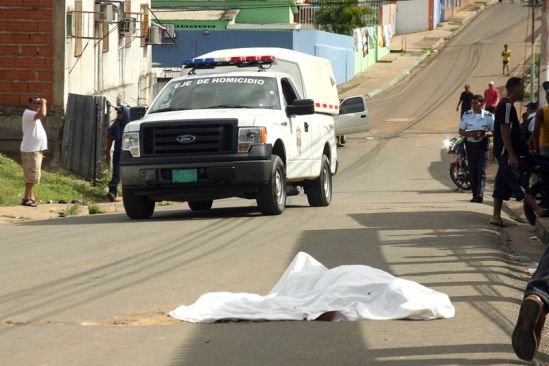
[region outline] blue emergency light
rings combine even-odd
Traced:
[[[248,66],[270,64],[275,61],[275,57],[270,55],[265,55],[263,56],[236,56],[232,57],[208,58],[201,58],[185,59],[183,62],[183,66],[187,68],[193,68],[223,66],[229,65]]]

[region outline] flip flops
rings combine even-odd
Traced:
[[[37,207],[37,205],[36,201],[29,199],[23,199],[21,204],[24,206],[31,207]]]
[[[500,222],[495,222],[491,221],[489,223],[492,225],[497,226],[503,228],[508,226],[502,221]]]

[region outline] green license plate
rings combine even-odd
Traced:
[[[197,169],[188,169],[184,170],[172,170],[172,182],[177,183],[193,183],[197,182],[198,178]]]

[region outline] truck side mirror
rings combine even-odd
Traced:
[[[297,115],[307,115],[314,114],[314,100],[310,99],[295,99],[293,104],[286,107],[286,113],[288,116]]]

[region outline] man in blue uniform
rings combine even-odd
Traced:
[[[488,163],[489,139],[492,134],[494,122],[493,114],[483,109],[484,99],[482,95],[474,95],[471,103],[472,109],[465,112],[462,117],[460,124],[459,131],[460,136],[466,137],[466,147],[472,193],[473,197],[470,201],[473,202],[482,203],[486,182],[486,175]]]
[[[107,198],[112,202],[116,201],[118,185],[120,181],[120,162],[123,132],[126,125],[130,120],[128,108],[120,106],[116,108],[117,113],[117,117],[110,126],[108,130],[105,150],[105,154],[107,162],[110,162],[110,154],[113,143],[114,143],[114,147],[112,163],[112,178],[109,184],[109,191],[107,194]]]

